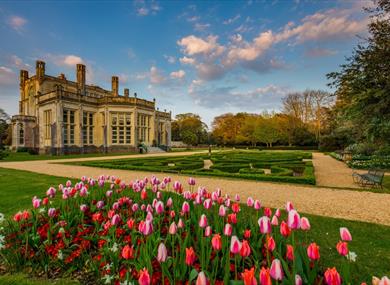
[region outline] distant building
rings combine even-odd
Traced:
[[[117,76],[112,76],[112,90],[108,91],[100,87],[86,84],[86,67],[82,64],[77,64],[76,72],[77,82],[67,80],[64,74],[54,77],[45,74],[45,63],[41,61],[36,61],[36,74],[30,77],[27,70],[20,70],[20,90],[19,115],[12,116],[12,149],[25,148],[34,149],[42,153],[60,154],[102,152],[116,152],[135,151],[140,143],[150,146],[170,147],[171,141],[171,112],[159,111],[155,106],[155,100],[149,101],[138,98],[135,92],[133,97],[129,95],[129,89],[125,88],[123,96],[119,94],[119,80]]]

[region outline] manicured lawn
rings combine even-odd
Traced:
[[[31,278],[24,274],[18,273],[19,274],[14,274],[0,275],[0,284],[5,285],[52,285],[50,284],[59,285],[76,285],[81,284],[77,281],[74,281],[66,279],[52,280],[48,280]]]
[[[126,155],[139,154],[137,153],[106,153],[108,154],[101,153],[79,154],[72,154],[60,156],[50,155],[34,155],[30,154],[27,152],[9,152],[7,156],[2,160],[0,160],[0,164],[1,162],[14,161],[21,161],[42,160],[51,160],[60,159],[81,158],[94,157],[115,156]]]
[[[77,163],[82,165],[107,168],[133,170],[139,170],[155,172],[179,173],[189,175],[197,175],[247,179],[261,181],[269,181],[289,183],[310,184],[315,184],[314,169],[311,161],[305,161],[302,159],[311,159],[311,152],[293,151],[276,152],[272,151],[243,151],[230,151],[213,153],[211,157],[206,154],[199,154],[188,156],[164,157],[155,157],[131,159],[121,159],[109,161],[89,161]],[[209,169],[204,168],[205,160],[211,160],[212,164]],[[268,171],[271,173],[264,173]]]
[[[307,237],[308,241],[314,240],[320,245],[321,249],[322,267],[338,265],[341,260],[335,248],[335,244],[339,239],[339,228],[343,226],[348,227],[353,236],[353,240],[350,244],[350,250],[356,252],[357,256],[357,262],[353,264],[352,270],[359,281],[363,280],[370,281],[372,273],[379,276],[390,275],[390,269],[387,264],[390,264],[390,240],[386,237],[390,237],[390,227],[367,223],[330,218],[312,215],[306,215],[310,220],[312,228]],[[56,185],[66,182],[67,178],[59,177],[55,177],[23,171],[4,169],[0,168],[0,185],[2,185],[0,192],[0,212],[4,213],[8,216],[19,210],[31,207],[31,197],[35,195],[42,197],[50,185]],[[46,284],[39,281],[26,281],[22,275],[0,276],[0,284],[27,284],[25,285]],[[248,214],[248,219],[257,219],[252,213],[243,206],[243,212]],[[303,233],[299,233],[302,241],[307,240]],[[73,284],[63,280],[63,283],[55,283],[58,284]],[[386,183],[390,182],[387,178]]]

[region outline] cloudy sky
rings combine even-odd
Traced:
[[[264,1],[212,1],[182,2],[164,1],[108,2],[98,1],[92,5],[88,1],[36,2],[0,2],[0,106],[10,114],[16,114],[18,110],[18,75],[20,69],[28,69],[32,75],[35,71],[35,60],[40,59],[46,61],[46,72],[51,75],[65,74],[68,79],[74,80],[76,63],[87,64],[87,82],[110,89],[111,75],[119,75],[121,94],[126,87],[143,98],[150,99],[155,98],[160,109],[172,110],[173,114],[192,112],[199,113],[208,125],[216,115],[227,112],[260,112],[264,110],[279,110],[281,98],[288,92],[313,88],[327,89],[326,73],[336,70],[360,40],[355,35],[366,36],[368,16],[361,10],[371,2],[355,0],[339,1]]]

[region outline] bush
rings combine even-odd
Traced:
[[[353,154],[356,155],[356,154],[360,155],[364,155],[369,156],[375,153],[376,148],[375,144],[362,142],[363,143],[358,143],[350,145],[344,150],[349,151]]]
[[[375,155],[380,156],[390,156],[390,145],[384,145],[386,146],[381,146],[379,149],[374,152]]]
[[[10,154],[5,150],[1,150],[0,148],[0,160],[1,160],[8,156]]]

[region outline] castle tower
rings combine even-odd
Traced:
[[[43,80],[43,79],[45,75],[45,62],[38,60],[36,62],[36,74],[37,78],[39,81]]]
[[[85,65],[81,64],[77,64],[76,69],[77,84],[79,92],[84,95],[85,94],[86,76],[86,69]]]
[[[118,96],[119,80],[120,79],[116,76],[112,76],[112,92],[113,96],[116,96],[114,97]]]

